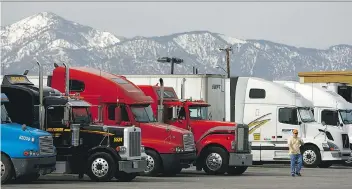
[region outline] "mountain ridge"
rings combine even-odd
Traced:
[[[101,69],[116,74],[170,74],[170,64],[163,64],[156,62],[157,58],[165,56],[183,58],[184,62],[179,65],[175,65],[175,74],[192,74],[193,66],[197,67],[200,74],[226,74],[220,69],[215,67],[220,66],[226,70],[225,53],[218,49],[232,46],[233,50],[230,54],[231,64],[231,75],[260,77],[271,80],[276,79],[297,79],[297,72],[304,71],[337,70],[352,69],[352,45],[346,44],[333,45],[326,49],[320,49],[300,47],[278,43],[263,39],[241,39],[205,30],[199,30],[174,33],[169,35],[145,37],[139,36],[128,38],[121,36],[117,36],[112,33],[95,29],[63,18],[51,12],[41,12],[1,28],[0,33],[1,38],[2,66],[6,73],[21,73],[26,69],[31,69],[29,75],[34,75],[38,72],[35,63],[36,59],[44,65],[45,75],[50,74],[53,68],[53,63],[67,62],[72,66],[88,66]]]

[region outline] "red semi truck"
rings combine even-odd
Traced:
[[[103,120],[98,120],[109,125],[122,125],[129,126],[134,125],[141,128],[142,132],[142,145],[144,145],[147,156],[148,163],[147,168],[144,172],[144,175],[152,176],[156,176],[160,174],[171,175],[177,174],[184,168],[189,168],[196,159],[196,151],[194,143],[193,133],[185,129],[162,123],[157,122],[151,107],[154,102],[152,98],[146,95],[135,85],[124,77],[115,75],[101,71],[97,69],[82,67],[71,67],[69,77],[69,89],[70,93],[79,93],[88,102],[94,105],[91,110],[93,120],[101,116],[97,113],[102,112]],[[53,75],[48,77],[47,85],[62,92],[65,92],[65,68],[56,65],[53,71]],[[103,111],[98,111],[100,107]]]
[[[198,157],[196,162],[197,170],[205,169],[203,170],[209,174],[222,174],[226,172],[233,175],[238,175],[244,173],[248,166],[252,165],[252,156],[250,148],[250,144],[248,138],[248,126],[231,122],[213,121],[208,119],[208,108],[210,105],[201,100],[180,100],[172,87],[164,87],[162,78],[160,80],[160,86],[144,85],[137,85],[147,96],[153,97],[154,102],[151,106],[154,112],[164,123],[173,125],[180,128],[189,130],[193,133]],[[163,110],[158,112],[159,107],[163,107]]]

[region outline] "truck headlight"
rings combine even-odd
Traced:
[[[234,150],[235,148],[236,142],[235,141],[231,141],[231,149]]]
[[[125,146],[119,146],[117,147],[116,148],[117,153],[118,152],[125,153],[127,149]]]
[[[322,143],[323,148],[329,148],[330,151],[339,151],[339,150],[338,146],[333,143],[328,141],[327,143]]]

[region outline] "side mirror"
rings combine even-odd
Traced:
[[[117,124],[121,123],[122,119],[121,114],[121,107],[117,106],[115,109],[115,119],[116,123],[119,123]]]
[[[300,121],[298,121],[298,125],[301,125],[303,123]]]
[[[102,107],[103,109],[102,105],[99,105],[98,108],[98,122],[102,122],[103,118],[102,120],[103,115],[103,111]]]

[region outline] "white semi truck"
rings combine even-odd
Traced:
[[[250,133],[249,138],[252,144],[253,163],[263,164],[268,163],[289,162],[287,142],[288,137],[292,135],[292,129],[298,129],[301,136],[306,144],[302,147],[304,165],[307,167],[327,167],[332,162],[341,163],[345,162],[351,154],[351,149],[349,147],[343,147],[343,136],[348,133],[338,128],[325,126],[316,122],[311,111],[313,104],[293,90],[280,84],[258,78],[248,77],[241,77],[225,78],[221,75],[124,75],[127,79],[138,85],[154,85],[158,84],[160,78],[163,78],[165,86],[173,87],[178,96],[183,96],[187,99],[203,99],[211,105],[208,109],[209,119],[231,121],[241,123],[249,124],[250,128]]]
[[[347,84],[348,83],[339,83],[335,82],[333,83],[304,83],[317,87],[324,88],[330,91],[332,91],[338,94],[344,98],[347,101],[351,103],[352,103],[352,86]]]
[[[351,149],[352,147],[352,103],[348,102],[341,96],[332,90],[328,90],[327,88],[311,84],[304,84],[294,81],[273,81],[279,83],[291,88],[299,93],[305,98],[309,100],[313,103],[314,107],[314,114],[315,120],[319,123],[325,123],[326,125],[335,127],[343,130],[347,132],[349,137],[344,136],[343,143],[346,147],[349,142]],[[352,162],[350,160],[348,163]]]

